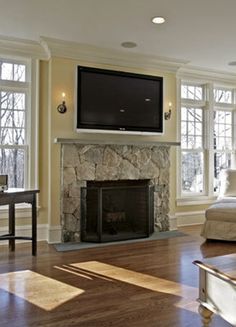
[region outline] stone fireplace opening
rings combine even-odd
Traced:
[[[81,240],[88,242],[103,242],[116,241],[149,237],[154,230],[154,225],[153,186],[148,179],[143,180],[128,180],[106,181],[87,181],[87,187],[81,187]]]

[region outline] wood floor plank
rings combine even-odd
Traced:
[[[212,241],[207,243],[199,236],[200,226],[182,228],[186,236],[160,240],[110,246],[66,252],[56,252],[53,246],[42,242],[38,242],[38,257],[31,257],[31,244],[16,244],[16,253],[10,253],[7,246],[0,244],[0,327],[29,327],[33,326],[56,327],[186,327],[201,327],[200,318],[197,312],[198,304],[196,300],[198,293],[198,268],[192,262],[203,258],[235,253],[236,243]],[[231,326],[218,317],[214,317],[212,327],[227,327]]]

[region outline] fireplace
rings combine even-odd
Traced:
[[[169,155],[170,145],[141,144],[137,145],[105,144],[95,144],[63,143],[61,154],[61,210],[62,242],[78,242],[85,240],[96,242],[104,242],[110,239],[123,238],[129,227],[130,238],[145,237],[153,231],[164,231],[169,230],[169,170],[170,164]],[[114,193],[116,204],[112,210],[112,202],[107,204],[106,198],[113,198]],[[140,200],[133,200],[134,195]],[[105,230],[108,238],[105,237]],[[127,198],[124,194],[128,194]]]
[[[87,187],[81,187],[81,240],[89,242],[106,242],[140,238],[147,237],[154,231],[153,214],[154,209],[153,204],[153,185],[151,185],[150,180],[119,180],[117,181],[91,181],[87,182]]]

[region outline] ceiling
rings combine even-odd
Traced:
[[[0,0],[0,35],[7,37],[13,37],[30,40],[39,41],[41,36],[87,44],[121,51],[188,61],[188,66],[206,68],[212,70],[236,73],[236,66],[228,66],[229,62],[236,61],[236,44],[235,40],[236,28],[236,0],[230,0],[37,0]],[[161,25],[155,25],[151,22],[151,18],[158,15],[165,17],[167,21]],[[121,47],[121,42],[130,41],[137,43],[137,48],[127,49]]]

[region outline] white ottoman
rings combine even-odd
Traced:
[[[236,198],[235,201],[228,199],[217,202],[212,205],[207,209],[205,214],[206,220],[204,224],[200,235],[207,239],[214,239],[230,241],[236,241]]]

